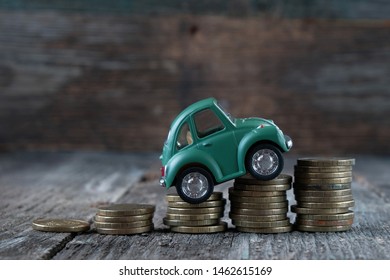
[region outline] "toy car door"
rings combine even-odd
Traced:
[[[222,172],[223,176],[224,176],[238,172],[237,156],[237,145],[234,133],[228,123],[222,121],[214,111],[210,108],[198,112],[193,115],[193,121],[195,128],[196,137],[198,138],[198,149],[207,152],[216,161]]]

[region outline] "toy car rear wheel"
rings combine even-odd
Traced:
[[[202,168],[196,167],[185,169],[179,176],[178,175],[176,186],[177,191],[180,197],[185,201],[192,204],[197,204],[206,201],[211,195],[214,189],[214,183],[211,176],[209,172]]]
[[[246,166],[247,170],[251,175],[257,179],[262,180],[272,180],[280,174],[283,169],[284,164],[284,160],[282,154],[278,148],[271,144],[259,144],[250,149],[248,153],[246,159]]]

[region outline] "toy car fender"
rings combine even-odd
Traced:
[[[178,154],[169,161],[166,166],[165,175],[165,187],[168,188],[174,183],[177,175],[184,169],[190,167],[202,167],[206,169],[211,172],[214,177],[215,181],[220,181],[222,177],[222,172],[215,160],[211,156],[205,152],[198,150],[194,150],[187,153]]]
[[[262,128],[257,128],[246,134],[242,139],[239,144],[238,149],[238,165],[240,170],[246,171],[245,160],[248,152],[250,148],[259,143],[269,143],[276,146],[284,151],[288,151],[285,146],[284,140],[274,137],[277,129],[273,126],[265,126]]]

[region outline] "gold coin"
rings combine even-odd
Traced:
[[[298,214],[317,214],[321,215],[334,214],[342,214],[350,212],[349,208],[307,208],[299,207],[296,205],[292,205],[291,207],[291,211]]]
[[[118,223],[125,223],[138,221],[149,220],[153,218],[153,213],[149,214],[139,215],[130,216],[126,216],[120,217],[121,216],[115,217],[106,216],[96,215],[95,218],[94,218],[96,222]]]
[[[222,213],[224,212],[224,207],[219,207],[199,208],[178,208],[168,207],[167,209],[167,213],[172,214],[185,214],[190,215],[203,214]]]
[[[111,204],[113,205],[103,206],[98,208],[98,210],[97,214],[101,216],[112,216],[110,217],[124,216],[141,215],[153,213],[155,211],[155,207],[154,205],[144,204]]]
[[[297,160],[297,164],[300,166],[310,166],[323,167],[344,166],[350,166],[355,164],[355,159],[339,158],[301,158]]]
[[[262,192],[277,191],[286,191],[290,189],[291,189],[291,184],[269,185],[257,185],[243,184],[235,182],[234,185],[234,189],[237,190]]]
[[[316,214],[318,215],[312,214],[313,215],[307,214],[299,214],[298,213],[297,218],[304,220],[344,220],[353,219],[354,217],[354,212],[352,211],[348,211],[348,212],[341,214],[334,214],[322,215]]]
[[[205,226],[194,226],[196,227],[190,226],[173,226],[169,229],[171,229],[171,231],[181,233],[194,233],[192,234],[199,233],[213,233],[222,232],[226,230],[227,228],[227,223],[225,222],[221,222],[217,225]]]
[[[292,176],[285,174],[281,174],[277,177],[274,179],[266,181],[256,179],[249,174],[243,176],[236,179],[235,178],[235,182],[242,184],[257,185],[267,185],[265,186],[272,185],[281,185],[290,184],[292,181]]]
[[[229,213],[229,217],[233,220],[250,221],[257,222],[276,221],[283,220],[287,218],[287,213],[280,214],[276,215],[243,215],[231,213]]]
[[[35,230],[49,232],[58,232],[69,233],[82,232],[86,231],[90,229],[90,225],[88,222],[80,220],[70,219],[54,219],[48,218],[50,219],[40,219],[34,220],[32,224],[32,228]]]
[[[166,197],[166,201],[169,202],[184,202],[179,195],[175,194],[167,194]],[[209,198],[205,201],[210,201],[221,200],[222,198],[222,192],[213,192]]]
[[[343,172],[352,171],[352,166],[341,166],[323,167],[307,166],[303,166],[295,165],[294,167],[294,171],[299,172],[317,172],[326,173],[339,172]]]
[[[99,234],[118,235],[125,235],[136,234],[145,233],[150,231],[154,229],[153,224],[150,225],[142,227],[130,228],[112,229],[102,228],[97,228],[96,230]]]
[[[316,232],[334,232],[345,231],[350,230],[352,226],[351,225],[337,226],[328,226],[330,227],[324,226],[318,226],[300,225],[296,225],[295,227],[296,229],[301,231]]]
[[[355,203],[354,204],[354,200],[349,200],[351,201],[337,202],[322,203],[312,202],[299,202],[299,207],[308,208],[344,208],[353,207]]]
[[[147,226],[152,224],[152,220],[141,220],[143,221],[138,221],[123,223],[117,223],[99,222],[95,221],[94,226],[95,224],[95,228],[104,229],[110,229],[135,228]]]
[[[194,221],[205,220],[212,220],[221,218],[223,215],[223,213],[205,214],[191,215],[175,214],[171,214],[167,213],[166,215],[166,219],[171,220],[186,220],[186,221],[190,220]]]
[[[163,221],[164,225],[171,226],[201,226],[218,225],[220,221],[219,219],[215,219],[197,220],[172,220],[165,218],[163,218]]]
[[[294,182],[297,184],[319,185],[324,185],[343,184],[350,183],[352,182],[352,178],[351,177],[335,178],[314,179],[308,178],[302,178],[296,177]]]
[[[260,222],[248,221],[236,220],[232,220],[232,224],[236,226],[242,227],[255,228],[260,228],[279,227],[286,226],[290,224],[290,221],[287,217],[287,219],[276,221],[268,221]]]
[[[241,196],[229,195],[229,199],[233,202],[239,202],[246,203],[244,202],[251,203],[263,203],[282,202],[287,200],[287,199],[286,195],[282,196],[266,197],[255,197]]]
[[[261,228],[257,228],[243,227],[237,226],[236,229],[237,231],[251,233],[265,233],[263,234],[270,233],[284,233],[289,232],[292,230],[292,226],[290,223],[290,225],[279,227]]]
[[[283,208],[287,208],[288,206],[288,201],[279,202],[269,203],[243,203],[231,201],[231,207],[237,208],[254,209],[270,209]]]
[[[320,197],[302,196],[295,196],[295,199],[300,202],[298,203],[299,205],[300,203],[301,202],[318,202],[324,203],[331,202],[344,202],[353,200],[353,196],[351,195],[347,195],[343,196],[336,196],[330,197],[332,196],[324,197]]]
[[[317,191],[301,190],[296,190],[295,188],[294,192],[295,196],[302,196],[321,197],[335,197],[339,196],[352,195],[352,191],[351,189],[337,190]]]
[[[294,183],[293,186],[294,190],[302,190],[302,191],[306,190],[321,191],[325,191],[342,190],[351,189],[351,183],[339,184],[308,184],[298,183]]]
[[[286,207],[285,207],[273,209],[257,209],[237,208],[233,206],[232,206],[231,209],[230,213],[232,214],[245,215],[251,215],[255,216],[257,215],[261,216],[272,215],[286,214],[288,211],[287,205]]]
[[[345,226],[349,225],[349,226],[353,224],[353,219],[339,220],[313,220],[303,219],[297,218],[295,223],[298,225],[320,226]]]
[[[245,196],[258,197],[258,196],[262,197],[281,196],[285,196],[287,192],[283,191],[250,191],[240,190],[233,187],[231,187],[227,190],[229,190],[229,194],[231,194],[237,196]]]
[[[202,208],[217,207],[221,207],[225,205],[226,203],[226,199],[222,199],[220,200],[208,201],[196,204],[193,204],[185,202],[168,202],[168,206],[174,208]]]
[[[308,179],[322,179],[341,178],[351,177],[353,172],[348,171],[349,172],[342,172],[322,173],[318,173],[310,172],[312,173],[306,172],[295,172],[294,176],[295,180],[296,182],[298,177],[300,181],[302,178],[303,180]]]

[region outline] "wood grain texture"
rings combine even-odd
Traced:
[[[120,0],[113,1],[107,0],[37,0],[33,1],[27,0],[2,0],[0,3],[0,8],[12,10],[55,10],[63,12],[92,13],[124,14],[129,15],[176,15],[180,13],[190,13],[204,15],[219,15],[240,17],[253,16],[269,16],[293,18],[327,18],[331,19],[338,18],[361,19],[387,19],[390,11],[390,3],[382,0],[340,0],[336,1],[322,0],[299,1],[283,0],[274,1],[264,0],[236,0],[232,1],[220,0],[215,0],[211,2],[207,0],[186,0],[184,6],[182,0],[157,1],[151,0],[136,1]]]
[[[13,259],[46,259],[51,258],[73,238],[75,234],[55,234],[38,232],[31,229],[31,224],[34,219],[47,217],[78,218],[90,221],[96,211],[96,206],[116,201],[135,183],[139,180],[145,167],[145,160],[148,156],[141,157],[126,155],[77,153],[79,154],[9,154],[1,155],[0,164],[0,190],[1,194],[0,203],[0,215],[1,219],[0,228],[0,254],[2,258]]]
[[[282,234],[261,234],[239,233],[234,230],[228,218],[229,202],[226,207],[224,220],[228,222],[230,227],[227,232],[215,234],[186,234],[172,233],[161,223],[167,207],[164,197],[167,191],[157,185],[159,163],[156,155],[143,154],[87,153],[14,153],[1,155],[0,164],[0,259],[390,259],[390,231],[389,216],[390,212],[389,189],[388,158],[362,156],[357,158],[354,171],[353,193],[356,203],[355,210],[355,221],[351,231],[339,233],[314,233],[294,232]],[[31,229],[31,220],[41,217],[79,218],[92,221],[97,206],[108,202],[129,203],[152,203],[156,205],[154,221],[156,229],[150,233],[128,236],[99,235],[93,229],[84,234],[66,234],[37,232]],[[296,161],[296,157],[288,157],[286,161],[285,172],[291,174]],[[215,188],[222,191],[227,198],[227,190],[232,183],[228,182]],[[293,203],[292,191],[288,191],[290,203]],[[294,215],[289,213],[290,218],[294,220]]]
[[[61,7],[67,6],[67,1],[40,1],[42,5],[52,5],[53,9],[17,9],[23,4],[16,5],[14,10],[0,10],[0,140],[0,150],[76,150],[83,149],[137,151],[159,151],[173,118],[186,106],[203,98],[214,96],[236,117],[258,116],[273,120],[300,145],[294,146],[294,152],[303,153],[343,154],[348,153],[389,153],[390,119],[385,117],[390,110],[390,26],[388,20],[327,20],[310,17],[310,12],[323,11],[333,12],[327,1],[322,1],[318,7],[303,12],[301,17],[258,16],[248,15],[240,17],[197,14],[181,14],[152,16],[128,14],[64,12]],[[300,1],[286,6],[293,14],[294,6],[305,6],[314,1]],[[351,11],[364,2],[350,1],[348,6],[355,6]],[[382,1],[375,1],[375,7],[382,6],[381,12],[386,10]],[[83,1],[85,9],[90,1]],[[241,10],[233,5],[230,10]]]

